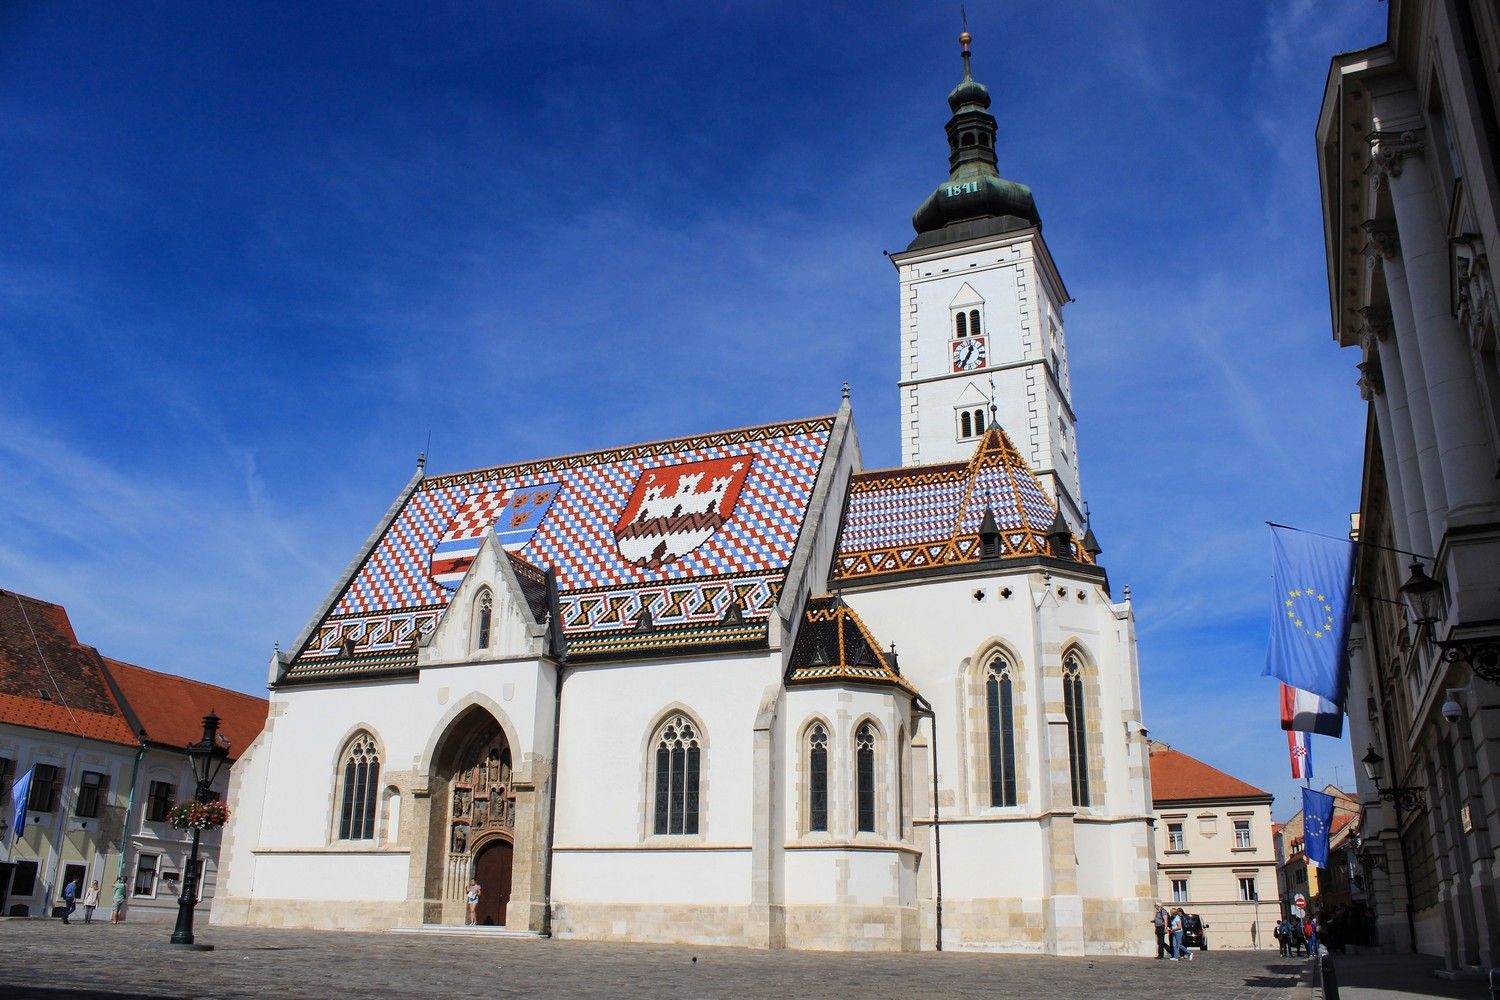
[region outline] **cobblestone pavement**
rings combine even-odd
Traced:
[[[419,934],[380,934],[203,928],[197,941],[217,946],[211,953],[163,950],[170,924],[62,925],[56,920],[0,920],[0,998],[22,1000],[237,998],[421,998],[600,997],[660,1000],[711,998],[921,998],[1099,998],[1148,997],[1159,1000],[1217,1000],[1230,997],[1311,1000],[1302,962],[1280,959],[1271,952],[1206,952],[1190,963],[1114,958],[1079,959],[955,953],[873,955],[530,940],[500,940]]]

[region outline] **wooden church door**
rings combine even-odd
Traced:
[[[474,863],[475,876],[481,887],[481,897],[476,912],[476,924],[487,926],[505,926],[506,905],[510,895],[513,853],[513,845],[507,841],[496,839],[483,846],[476,855]]]

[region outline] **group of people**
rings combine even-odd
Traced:
[[[1193,952],[1184,946],[1185,925],[1186,915],[1181,907],[1169,909],[1158,901],[1153,918],[1153,922],[1157,943],[1157,959],[1166,958],[1171,961],[1186,960],[1193,960]]]
[[[98,880],[93,880],[87,889],[80,894],[81,879],[75,879],[65,885],[63,892],[64,912],[61,919],[63,924],[71,924],[71,917],[81,903],[84,909],[84,924],[92,923],[92,917],[99,904],[100,894],[100,884]],[[126,892],[126,882],[124,876],[120,874],[114,883],[111,916],[111,923],[122,923]]]
[[[1273,932],[1278,942],[1281,957],[1298,957],[1316,955],[1318,948],[1318,921],[1316,917],[1309,915],[1304,918],[1288,916],[1276,924]]]

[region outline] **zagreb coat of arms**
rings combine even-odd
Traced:
[[[652,571],[687,554],[703,544],[728,522],[753,463],[753,456],[744,454],[643,470],[616,526],[615,536],[619,552],[629,563]]]

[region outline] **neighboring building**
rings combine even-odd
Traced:
[[[234,772],[238,812],[224,841],[227,870],[213,913],[218,924],[382,928],[463,922],[462,890],[472,874],[484,885],[479,922],[567,937],[834,949],[912,949],[943,948],[1079,954],[1149,954],[1153,895],[1151,808],[1131,603],[1113,599],[1093,535],[1082,519],[1060,307],[1067,297],[1051,264],[1029,189],[997,175],[989,92],[971,76],[965,35],[964,79],[949,97],[949,177],[917,211],[913,244],[893,257],[901,287],[902,468],[864,472],[848,400],[832,415],[436,476],[419,467],[295,643],[270,661],[271,720]]]
[[[261,731],[267,711],[266,700],[108,659],[78,641],[64,607],[0,589],[0,838],[10,849],[0,868],[0,909],[13,916],[50,913],[59,903],[62,886],[75,878],[99,881],[106,907],[115,876],[124,872],[129,889],[128,918],[174,920],[190,838],[161,821],[168,806],[193,793],[195,787],[184,746],[202,738],[202,716],[213,710],[223,718],[221,732],[231,740],[231,760]],[[13,846],[8,835],[13,812],[12,785],[35,767],[25,832]],[[199,853],[207,877],[200,885],[199,899],[213,895],[218,852],[218,832],[204,834]],[[221,773],[213,789],[221,796],[227,789],[229,773]]]
[[[1371,751],[1382,761],[1382,793],[1364,773],[1357,776],[1365,811],[1364,842],[1381,946],[1442,955],[1449,972],[1500,965],[1494,845],[1500,836],[1500,762],[1485,749],[1500,737],[1495,683],[1500,675],[1500,346],[1496,297],[1500,219],[1497,215],[1497,151],[1500,147],[1500,7],[1471,0],[1390,0],[1387,41],[1333,60],[1317,131],[1333,328],[1338,343],[1360,349],[1361,393],[1370,403],[1360,510],[1348,713],[1356,757]]]
[[[1272,795],[1161,742],[1150,741],[1153,805],[1156,813],[1155,858],[1162,901],[1199,915],[1206,925],[1210,948],[1268,947],[1277,910],[1272,894],[1276,891],[1276,859],[1271,820]]]
[[[133,811],[126,829],[127,877],[130,918],[175,920],[191,845],[191,833],[174,829],[164,818],[169,805],[195,794],[195,780],[185,746],[202,740],[202,717],[212,712],[220,717],[220,736],[228,741],[229,761],[211,789],[217,797],[225,797],[234,760],[251,744],[266,723],[268,700],[107,658],[104,665],[139,725],[145,751],[136,773]],[[211,899],[217,884],[221,830],[205,831],[200,837],[198,899]]]
[[[1282,888],[1280,901],[1282,912],[1289,912],[1297,895],[1304,895],[1310,911],[1316,912],[1348,902],[1350,873],[1348,869],[1350,849],[1358,846],[1360,804],[1354,796],[1330,784],[1321,790],[1334,798],[1334,814],[1330,829],[1330,846],[1327,869],[1320,869],[1306,860],[1303,830],[1303,813],[1300,809],[1284,824],[1280,824],[1275,834],[1277,841],[1278,883]]]

